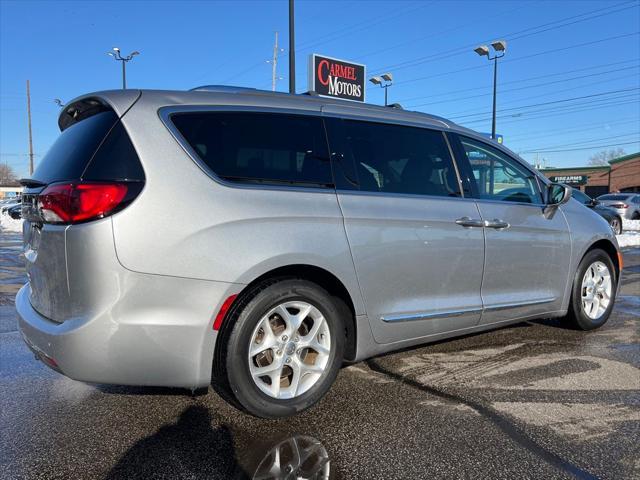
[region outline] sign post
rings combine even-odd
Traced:
[[[363,102],[365,101],[365,89],[366,69],[365,65],[355,63],[315,54],[311,54],[309,60],[309,90],[321,96]]]

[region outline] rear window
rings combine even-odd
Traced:
[[[89,180],[104,181],[119,180],[140,181],[144,180],[144,175],[138,156],[124,127],[113,110],[96,114],[65,129],[38,165],[31,178],[47,184],[59,181],[80,180]]]
[[[601,200],[606,200],[623,201],[628,200],[629,196],[625,195],[603,195],[599,197],[597,197]]]
[[[222,112],[194,112],[171,115],[172,122],[201,160],[219,177],[233,181],[266,184],[288,184],[308,186],[326,186],[333,184],[326,140],[322,122],[319,117],[268,113]]]
[[[108,132],[119,119],[113,111],[99,113],[77,123],[64,130],[46,154],[38,164],[31,178],[47,184],[58,181],[80,179],[89,161]]]

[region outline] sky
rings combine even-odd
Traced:
[[[640,152],[640,1],[565,1],[545,0],[510,1],[334,1],[296,0],[296,84],[298,94],[307,91],[307,59],[312,52],[365,64],[368,76],[391,72],[395,81],[389,89],[389,102],[399,102],[404,108],[443,116],[479,132],[491,132],[492,63],[472,51],[476,46],[500,39],[507,40],[507,52],[498,65],[497,134],[503,135],[505,145],[533,164],[556,167],[583,166],[595,152],[619,147],[629,153]],[[275,31],[279,32],[280,51],[277,90],[288,91],[288,1],[21,1],[0,0],[0,162],[10,164],[21,178],[28,174],[28,134],[26,106],[26,81],[30,79],[35,165],[58,136],[56,97],[66,102],[84,93],[121,87],[121,65],[106,54],[117,45],[125,54],[135,50],[141,52],[127,66],[127,83],[130,88],[186,90],[200,85],[223,84],[270,89]],[[368,83],[366,93],[367,103],[383,104],[383,89]]]

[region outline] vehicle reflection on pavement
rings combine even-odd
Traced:
[[[327,451],[323,445],[313,437],[302,435],[297,435],[286,439],[274,446],[264,457],[250,478],[255,480],[296,479],[311,479],[318,480],[330,478],[330,462]]]

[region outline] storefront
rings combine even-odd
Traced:
[[[584,192],[589,196],[594,197],[611,192],[640,192],[640,152],[615,159],[609,162],[609,165],[566,168],[553,168],[539,169],[542,173],[553,181],[569,185]]]

